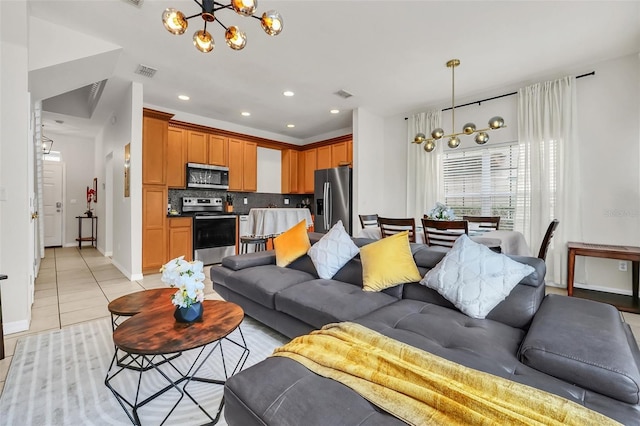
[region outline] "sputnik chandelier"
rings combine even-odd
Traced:
[[[244,48],[247,40],[245,32],[241,31],[236,25],[227,27],[217,18],[217,12],[226,9],[231,9],[241,16],[250,17],[260,20],[263,30],[269,35],[274,36],[279,34],[283,28],[283,21],[281,16],[276,10],[270,10],[259,16],[253,15],[257,8],[257,0],[232,0],[227,5],[213,0],[193,0],[202,10],[198,13],[187,17],[179,10],[172,8],[168,8],[163,12],[162,19],[164,26],[171,34],[178,35],[184,34],[187,29],[189,19],[200,16],[204,22],[204,28],[195,32],[193,36],[194,46],[200,51],[206,53],[211,52],[215,46],[213,38],[207,30],[207,24],[216,21],[225,29],[225,37],[227,45],[234,50],[240,50]]]
[[[476,129],[475,123],[466,123],[463,127],[462,132],[455,133],[455,68],[460,65],[460,59],[451,59],[445,65],[452,70],[452,133],[445,135],[443,128],[436,128],[431,133],[431,138],[426,138],[425,133],[416,133],[413,143],[421,144],[425,141],[424,150],[428,152],[434,151],[436,141],[445,138],[449,138],[447,143],[450,148],[455,148],[459,146],[460,142],[459,135],[469,135],[476,134],[475,138],[475,142],[481,145],[486,143],[489,139],[488,131],[506,127],[503,118],[498,116],[492,117],[488,123],[489,128],[481,129]]]

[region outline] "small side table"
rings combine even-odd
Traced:
[[[567,283],[568,296],[573,296],[600,301],[614,305],[621,311],[636,313],[640,313],[639,287],[640,277],[640,247],[630,246],[623,246],[599,244],[576,242],[568,242]],[[577,255],[584,256],[614,259],[631,261],[632,265],[632,296],[627,296],[582,289],[574,289],[574,280],[575,258]]]
[[[0,293],[0,360],[5,359],[4,341],[2,315],[2,314],[1,291]],[[0,274],[0,280],[6,280],[9,276],[2,274]]]
[[[82,250],[82,242],[90,242],[92,247],[97,247],[97,236],[98,216],[75,216],[78,221],[78,236],[75,241],[78,241],[78,248]],[[83,237],[82,228],[83,220],[90,219],[91,221],[91,236]]]

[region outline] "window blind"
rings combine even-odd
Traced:
[[[485,216],[501,216],[500,229],[512,230],[514,226],[516,207],[516,193],[518,157],[518,144],[514,142],[477,149],[470,149],[459,151],[448,151],[442,154],[442,162],[445,204],[453,209],[458,218],[464,215]]]

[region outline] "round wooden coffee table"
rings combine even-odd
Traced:
[[[114,330],[113,337],[115,347],[140,360],[139,362],[148,367],[136,370],[139,375],[134,402],[129,401],[112,386],[111,381],[124,370],[130,368],[118,364],[117,356],[114,355],[105,380],[105,385],[109,388],[134,424],[140,424],[138,409],[169,390],[174,389],[180,394],[178,401],[172,407],[162,423],[166,421],[185,395],[206,415],[213,424],[218,423],[225,400],[221,398],[216,414],[212,416],[187,390],[187,386],[194,381],[223,386],[227,378],[241,370],[250,354],[240,326],[244,316],[242,308],[232,302],[205,300],[203,304],[204,312],[202,319],[192,323],[178,323],[173,316],[173,309],[146,309],[123,322]],[[140,385],[143,373],[150,370],[157,371],[168,384],[149,397],[140,401]],[[218,347],[222,361],[224,380],[196,376],[199,371]],[[228,371],[221,346],[223,340],[238,346],[242,351],[239,359],[233,369]],[[172,354],[185,352],[194,349],[198,352],[187,372],[180,370],[172,361]],[[237,328],[240,339],[234,340],[228,337]],[[167,374],[178,372],[179,378],[175,379],[175,374]]]

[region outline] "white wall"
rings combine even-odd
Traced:
[[[112,257],[114,265],[126,276],[131,280],[142,279],[141,260],[142,218],[141,220],[142,203],[142,85],[138,83],[132,83],[114,114],[114,118],[106,124],[101,142],[103,147],[101,158],[105,159],[112,155],[113,174],[112,191],[112,199],[106,201],[106,208],[112,208],[113,216],[113,230],[105,230],[105,234],[111,231],[113,252]],[[131,143],[130,192],[130,197],[124,197],[124,146]],[[103,162],[101,166],[101,175],[106,176]]]
[[[86,186],[92,187],[95,175],[94,164],[94,139],[90,138],[58,134],[45,129],[46,135],[54,140],[53,150],[60,152],[61,160],[65,165],[65,184],[66,189],[63,207],[63,216],[65,233],[63,237],[63,246],[77,246],[78,226],[76,217],[84,214],[87,209],[86,196]],[[83,224],[83,236],[89,235],[89,221],[85,220]],[[99,213],[95,211],[96,204],[92,202],[91,207],[97,215]],[[101,195],[100,189],[97,196]]]
[[[0,3],[0,94],[0,182],[0,273],[8,275],[8,279],[0,282],[3,302],[2,309],[4,332],[8,334],[28,329],[30,321],[31,298],[29,292],[29,284],[33,279],[31,271],[35,253],[29,252],[30,218],[29,194],[33,191],[29,186],[29,162],[33,160],[28,155],[30,116],[30,104],[27,77],[28,62],[27,43],[28,36],[27,7],[26,2],[4,2]]]
[[[361,228],[358,216],[360,214],[371,214],[376,213],[382,216],[392,213],[396,209],[387,202],[385,195],[393,191],[393,185],[389,182],[384,182],[389,174],[386,165],[385,155],[384,119],[362,108],[353,111],[353,169],[353,216],[352,221],[353,225],[352,234],[357,236]]]
[[[640,58],[635,54],[601,63],[583,66],[567,72],[577,75],[595,70],[596,75],[578,79],[578,124],[581,149],[581,206],[575,206],[574,218],[582,224],[584,242],[640,246],[640,132]],[[407,147],[414,135],[407,135],[406,124],[401,116],[387,118],[384,123],[385,152],[384,161],[385,178],[381,210],[392,209],[394,214],[406,214],[403,196],[406,192],[406,184],[400,177],[406,176]],[[491,132],[489,144],[517,140],[517,95],[496,100],[456,110],[456,128],[460,129],[465,122],[472,121],[479,127],[495,114],[504,117],[508,128]],[[588,282],[590,288],[631,294],[631,272],[618,272],[618,261],[579,257],[577,261],[576,284]],[[484,93],[470,98],[455,100],[459,104],[515,91],[516,87],[508,87],[498,92]],[[451,112],[443,112],[443,127],[447,133],[451,130]],[[461,136],[462,146],[475,145],[472,137]],[[359,170],[359,178],[364,179],[371,171]],[[421,109],[445,108],[450,105],[435,105]],[[561,76],[555,75],[537,81],[551,80]],[[580,273],[586,264],[586,275]],[[521,87],[534,83],[524,82]],[[413,111],[403,115],[408,117]]]
[[[257,183],[257,192],[262,193],[281,193],[281,151],[279,150],[257,147],[257,174],[258,178]]]

